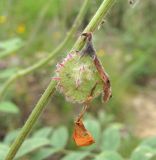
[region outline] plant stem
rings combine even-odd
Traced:
[[[11,147],[7,155],[5,160],[12,160],[15,156],[20,147],[24,141],[26,137],[29,133],[33,127],[39,116],[43,110],[46,104],[51,96],[50,96],[55,90],[55,86],[56,88],[57,83],[53,81],[51,81],[47,88],[38,102],[31,114],[28,118],[19,135],[16,139],[11,146]],[[93,18],[92,19],[84,31],[85,32],[92,32],[97,28],[99,24],[102,20],[104,15],[106,15],[107,11],[111,8],[112,4],[116,1],[114,0],[104,0],[100,7]],[[84,46],[85,42],[83,37],[80,37],[76,43],[75,42],[74,48],[75,50],[79,50]]]
[[[103,2],[96,13],[93,17],[90,22],[84,30],[83,33],[92,32],[94,32],[98,27],[106,14],[107,14],[108,11],[115,2],[117,0],[103,0]],[[81,50],[83,47],[85,43],[85,40],[84,39],[86,38],[80,37],[79,38],[74,45],[73,49],[77,50]]]
[[[0,99],[2,99],[5,94],[5,93],[11,84],[15,81],[21,77],[25,76],[45,66],[46,65],[66,47],[69,42],[70,42],[78,27],[82,21],[87,10],[89,2],[89,0],[85,0],[76,19],[71,28],[69,32],[68,32],[66,37],[58,47],[47,57],[43,59],[31,66],[27,68],[20,70],[6,81],[3,86],[0,92]]]
[[[41,97],[40,99],[33,110],[26,122],[21,131],[19,136],[16,139],[13,144],[12,144],[8,154],[6,158],[6,160],[12,160],[16,154],[19,148],[24,141],[24,140],[29,133],[33,127],[35,123],[39,117],[41,113],[45,107],[43,107],[47,104],[48,100],[52,95],[54,93],[56,84],[57,84],[56,81],[51,81],[44,93]]]

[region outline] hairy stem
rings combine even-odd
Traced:
[[[3,86],[0,92],[0,99],[2,99],[10,85],[15,81],[21,77],[25,76],[45,66],[46,65],[62,51],[67,45],[71,40],[76,31],[77,31],[78,27],[82,21],[87,10],[89,2],[89,0],[85,0],[79,13],[69,32],[68,32],[66,37],[58,47],[47,57],[43,59],[31,66],[27,68],[20,70],[6,81]]]
[[[53,81],[51,81],[47,88],[40,99],[37,104],[33,110],[31,114],[28,118],[19,135],[16,139],[11,146],[11,147],[7,155],[5,160],[12,160],[15,156],[20,147],[24,141],[26,137],[29,133],[37,120],[42,111],[45,107],[46,103],[47,103],[51,96],[50,96],[55,90],[55,86],[56,88],[57,83]],[[107,12],[115,1],[116,0],[104,0],[100,7],[93,18],[92,19],[84,31],[85,32],[92,32],[97,28],[99,24],[102,21],[104,14],[105,16]],[[83,36],[82,38],[81,36],[75,44],[74,47],[75,50],[80,50],[84,45],[85,44]]]

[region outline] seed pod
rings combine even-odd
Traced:
[[[56,71],[57,77],[54,77],[53,79],[58,81],[58,90],[65,95],[66,99],[73,102],[84,103],[90,94],[90,93],[95,85],[96,83],[96,88],[94,89],[94,93],[92,94],[92,98],[94,98],[98,96],[102,91],[103,86],[102,81],[93,63],[92,58],[88,56],[84,56],[82,57],[79,52],[74,52],[73,54],[69,53],[67,56],[61,63],[57,64],[57,68]]]

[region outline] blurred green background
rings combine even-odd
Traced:
[[[94,43],[96,47],[97,53],[110,77],[112,83],[113,97],[108,104],[103,104],[100,96],[91,103],[90,108],[84,119],[86,126],[93,134],[97,143],[89,147],[81,148],[76,147],[72,139],[73,123],[76,116],[83,106],[67,102],[63,95],[56,92],[51,99],[37,124],[17,155],[17,159],[24,160],[79,160],[84,159],[109,160],[120,160],[125,159],[130,160],[156,160],[156,54],[156,0],[137,0],[132,6],[126,0],[118,0],[104,20],[105,21],[94,34]],[[84,0],[40,0],[36,1],[28,0],[1,0],[0,3],[0,90],[6,81],[20,69],[28,67],[46,57],[61,43],[70,29],[78,13]],[[31,74],[19,79],[10,86],[5,97],[0,103],[0,160],[3,157],[10,144],[15,138],[36,103],[44,91],[54,73],[56,63],[58,59]],[[78,30],[66,47],[63,52],[58,55],[60,61],[71,48],[75,41],[98,8],[103,0],[91,0],[89,4],[87,12]]]

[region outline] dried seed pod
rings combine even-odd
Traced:
[[[57,68],[56,73],[57,71],[57,76],[52,79],[59,81],[58,89],[66,96],[66,99],[72,101],[72,102],[85,103],[88,98],[92,93],[92,99],[99,95],[101,93],[103,93],[103,99],[106,103],[109,100],[112,94],[111,91],[111,86],[110,81],[108,75],[105,71],[100,61],[96,55],[96,52],[93,46],[92,39],[92,33],[83,33],[82,35],[86,37],[87,41],[85,48],[80,52],[75,52],[71,54],[68,54],[67,56],[61,63],[57,64]],[[95,89],[92,91],[93,87]]]

